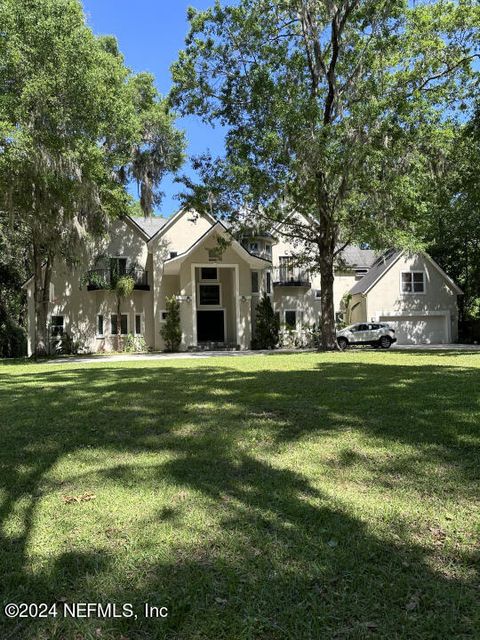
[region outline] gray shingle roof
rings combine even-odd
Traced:
[[[338,262],[342,263],[349,267],[364,267],[368,268],[372,266],[378,256],[377,252],[373,250],[362,249],[359,247],[354,245],[350,245],[338,254]]]
[[[383,275],[398,257],[402,251],[391,249],[389,249],[377,258],[374,262],[365,276],[360,280],[350,289],[349,293],[353,295],[360,293],[364,293],[377,279]]]
[[[150,218],[138,217],[133,217],[134,222],[147,234],[149,238],[153,237],[168,221],[168,220],[159,216],[151,216]]]

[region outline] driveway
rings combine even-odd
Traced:
[[[69,356],[52,359],[46,362],[50,364],[79,363],[111,362],[153,360],[204,359],[218,357],[231,357],[236,358],[254,355],[259,356],[307,352],[315,352],[311,349],[304,349],[290,350],[276,349],[278,350],[218,351],[188,352],[174,353],[163,353],[159,352],[155,353],[100,355],[71,357]],[[391,350],[412,351],[443,351],[466,352],[478,352],[480,355],[480,345],[448,344],[424,345],[395,345],[391,346]]]
[[[433,351],[445,351],[445,350],[458,352],[465,351],[472,352],[472,351],[480,353],[480,345],[462,344],[430,344],[408,345],[402,345],[394,344],[391,348],[396,350]]]

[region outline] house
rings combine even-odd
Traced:
[[[150,349],[161,350],[165,347],[159,331],[166,319],[165,300],[174,294],[179,301],[182,335],[181,350],[215,347],[248,349],[251,345],[256,305],[264,291],[270,296],[284,330],[301,333],[304,327],[318,325],[320,313],[320,277],[294,265],[295,247],[282,236],[265,233],[251,236],[238,242],[222,223],[209,216],[182,210],[169,219],[155,217],[148,219],[127,217],[112,222],[105,238],[86,248],[77,266],[72,268],[59,263],[53,270],[48,315],[51,344],[68,334],[85,352],[107,352],[115,349],[118,321],[123,336],[130,334],[142,338]],[[399,342],[451,342],[457,338],[457,296],[462,292],[428,255],[391,251],[378,257],[372,250],[349,247],[341,253],[337,262],[334,293],[337,318],[350,322],[365,321],[387,321],[396,327]],[[133,275],[135,286],[132,295],[121,303],[121,317],[117,318],[116,296],[109,286],[115,273]],[[29,352],[33,350],[34,338],[33,277],[25,283],[28,298]]]

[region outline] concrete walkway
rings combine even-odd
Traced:
[[[47,360],[47,364],[83,363],[88,364],[100,362],[110,362],[158,360],[205,359],[219,357],[230,357],[235,358],[255,355],[256,356],[271,356],[277,354],[314,353],[316,350],[308,349],[286,350],[280,349],[275,350],[223,351],[188,352],[174,353],[163,353],[121,354],[72,357],[68,356]],[[435,351],[470,352],[480,353],[480,345],[448,344],[437,344],[435,345],[393,345],[390,350],[401,351],[424,351],[428,352]]]
[[[390,348],[395,350],[416,351],[443,351],[468,352],[476,352],[480,353],[480,345],[460,344],[433,344],[429,345],[425,344],[419,345],[399,345],[395,344]]]

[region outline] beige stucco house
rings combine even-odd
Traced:
[[[128,217],[112,222],[107,237],[87,248],[75,269],[57,263],[52,279],[49,308],[49,331],[52,343],[67,333],[86,352],[108,352],[116,347],[116,328],[119,321],[122,335],[142,336],[150,349],[161,350],[165,347],[159,331],[166,318],[165,298],[175,294],[180,303],[182,337],[181,350],[220,347],[247,349],[251,346],[256,304],[264,291],[269,295],[280,318],[282,330],[301,334],[305,327],[317,326],[320,313],[320,277],[294,266],[295,247],[281,234],[253,235],[241,242],[234,239],[224,225],[209,216],[182,210],[169,219],[155,217],[148,219]],[[387,321],[396,327],[399,343],[450,342],[457,339],[457,296],[462,292],[428,255],[393,252],[378,256],[372,251],[349,246],[339,257],[334,289],[337,318],[350,322]],[[115,294],[108,289],[112,271],[134,275],[135,288],[130,298],[122,301],[121,318],[117,319]],[[30,353],[34,342],[33,278],[25,283],[28,296]]]

